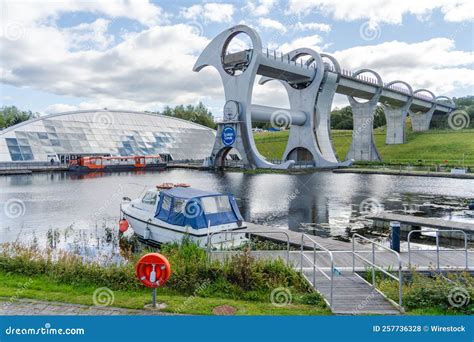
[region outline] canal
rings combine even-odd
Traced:
[[[139,196],[147,189],[164,182],[186,182],[197,188],[231,193],[235,195],[245,220],[337,239],[347,239],[354,230],[372,237],[380,235],[381,242],[386,238],[386,232],[373,232],[362,215],[379,210],[386,210],[401,213],[410,213],[461,221],[473,221],[467,214],[466,202],[474,197],[474,182],[470,180],[420,177],[403,177],[384,175],[336,174],[329,172],[319,172],[303,174],[251,174],[234,172],[220,173],[192,170],[172,169],[159,172],[131,172],[76,175],[65,172],[7,176],[0,177],[0,242],[18,241],[22,242],[50,240],[56,236],[58,241],[67,242],[99,243],[104,234],[117,229],[120,202],[125,195],[133,199]]]

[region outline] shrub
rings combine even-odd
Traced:
[[[189,239],[185,239],[179,244],[175,243],[162,246],[161,253],[169,259],[172,269],[172,274],[165,287],[183,294],[195,295],[207,297],[217,297],[237,299],[262,300],[268,300],[270,294],[273,289],[280,287],[290,288],[295,295],[305,295],[313,291],[302,275],[289,267],[281,259],[273,260],[257,260],[251,256],[249,248],[223,262],[216,261],[210,262],[205,251]],[[45,274],[53,281],[70,284],[83,284],[97,286],[106,286],[113,290],[135,290],[144,288],[135,276],[135,264],[139,257],[150,250],[145,250],[139,254],[129,255],[129,261],[122,264],[102,264],[98,262],[87,262],[80,256],[50,249],[42,250],[17,244],[2,244],[0,248],[0,271],[33,276],[40,274]]]

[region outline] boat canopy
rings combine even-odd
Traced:
[[[160,197],[156,212],[154,217],[171,224],[181,226],[189,226],[195,229],[207,228],[209,221],[211,226],[233,223],[243,220],[238,208],[234,197],[230,194],[225,194],[214,192],[209,192],[191,188],[176,187],[168,190],[164,190],[160,192]]]

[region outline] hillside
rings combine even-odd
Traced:
[[[474,129],[454,130],[431,130],[427,132],[415,133],[408,130],[407,143],[402,145],[386,145],[384,126],[375,130],[375,135],[376,145],[381,156],[384,162],[389,163],[417,163],[420,159],[424,165],[430,165],[442,163],[446,160],[452,165],[462,165],[463,158],[466,166],[474,166]],[[257,147],[264,156],[269,159],[280,159],[285,148],[288,137],[288,131],[270,133],[266,132],[254,134]],[[343,160],[350,145],[352,138],[352,131],[348,130],[334,130],[332,133],[333,143],[337,153]]]

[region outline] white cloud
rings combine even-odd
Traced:
[[[377,71],[385,82],[401,79],[409,83],[415,88],[427,88],[439,95],[451,93],[457,88],[468,88],[474,86],[474,71],[472,67],[474,56],[472,52],[459,51],[454,49],[455,45],[453,40],[445,38],[435,38],[430,40],[416,43],[410,43],[395,41],[369,46],[360,46],[338,51],[333,54],[343,68],[355,71],[362,68],[369,68]]]
[[[275,30],[281,33],[285,33],[287,30],[285,26],[281,23],[278,21],[272,19],[266,18],[260,18],[258,21],[258,25],[263,28],[273,30]]]
[[[279,49],[285,53],[295,49],[304,47],[314,49],[312,50],[320,51],[324,49],[320,46],[323,42],[323,41],[322,37],[316,34],[315,35],[311,35],[298,38],[290,42],[280,45]]]
[[[208,43],[207,39],[197,34],[192,26],[181,24],[170,26],[157,26],[131,36],[125,41],[104,51],[71,51],[69,39],[70,35],[56,28],[40,26],[15,42],[1,37],[2,59],[1,70],[3,83],[19,87],[25,86],[60,95],[66,95],[91,99],[91,103],[116,104],[118,100],[127,100],[130,109],[143,104],[176,103],[193,103],[204,97],[220,93],[221,84],[217,76],[206,69],[198,74],[193,72],[192,68],[197,56]],[[48,49],[44,48],[44,43],[48,41]]]
[[[331,31],[331,26],[327,24],[319,23],[303,23],[299,22],[292,26],[292,27],[297,30],[301,31],[312,30],[324,32],[326,32],[326,33]]]
[[[355,0],[336,1],[332,0],[289,0],[287,12],[290,14],[301,14],[306,15],[314,11],[320,11],[324,15],[331,15],[335,20],[352,21],[364,19],[374,23],[381,23],[398,24],[402,23],[403,15],[408,14],[416,15],[420,19],[428,18],[434,10],[439,9],[444,15],[444,20],[457,22],[470,20],[474,19],[474,2],[471,0],[421,0],[417,1],[409,0],[367,0],[363,1]]]
[[[91,23],[82,23],[76,26],[65,29],[64,32],[70,36],[69,39],[72,48],[78,50],[104,50],[111,46],[114,42],[114,36],[107,33],[108,27],[111,21],[101,18]]]
[[[32,0],[28,1],[1,1],[2,19],[6,18],[8,20],[2,20],[4,26],[10,22],[18,22],[26,26],[36,22],[47,23],[56,18],[61,14],[71,12],[87,12],[105,15],[110,18],[121,17],[135,20],[147,26],[155,25],[156,24],[166,22],[168,16],[160,7],[153,4],[148,0],[125,0],[103,1],[84,1],[64,0],[58,1],[50,0],[36,1]]]
[[[45,114],[57,113],[71,111],[77,110],[78,108],[77,106],[66,104],[60,103],[58,104],[53,104],[48,106],[45,110]]]
[[[260,0],[256,1],[250,0],[244,8],[245,13],[248,13],[254,16],[264,16],[268,15],[273,8],[277,2],[276,0]]]
[[[183,18],[191,20],[198,20],[202,18],[207,22],[227,23],[232,21],[234,12],[234,7],[232,4],[218,3],[206,3],[202,5],[195,5],[185,8],[181,10],[180,14]]]

